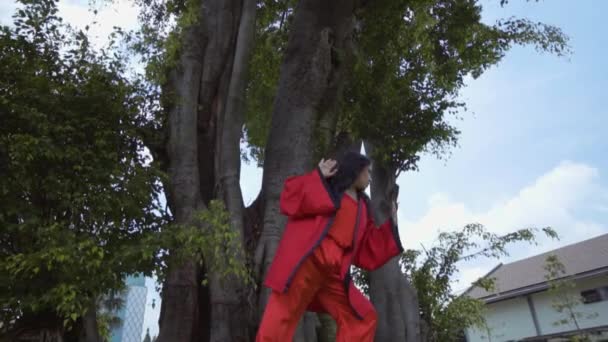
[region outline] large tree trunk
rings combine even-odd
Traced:
[[[317,329],[317,336],[318,334],[317,342],[332,342],[336,341],[337,330],[337,326],[335,320],[328,314],[319,314],[318,316],[320,323],[319,327]]]
[[[286,219],[280,214],[278,203],[284,180],[290,175],[299,174],[311,169],[316,146],[313,139],[315,127],[333,106],[340,94],[348,57],[352,50],[353,14],[355,7],[355,0],[326,1],[322,0],[301,0],[297,6],[283,63],[273,110],[271,129],[265,151],[264,171],[262,191],[265,205],[263,221],[263,230],[255,254],[256,269],[260,269],[259,279],[263,279],[277,248]],[[309,340],[310,336],[314,336],[315,319],[305,318],[309,323],[306,329],[299,328],[296,340]],[[263,312],[269,293],[265,288],[259,297],[259,316]]]
[[[330,150],[326,155],[334,158],[338,158],[343,155],[347,152],[353,152],[360,153],[362,145],[362,140],[358,139],[354,139],[350,133],[346,132],[339,132],[336,136],[334,140],[334,144]]]
[[[378,326],[375,341],[380,342],[404,341],[411,342],[421,342],[420,334],[419,313],[417,297],[413,287],[402,273],[398,262],[398,258],[394,258],[381,268],[370,273],[370,297],[378,313]],[[375,162],[372,169],[371,200],[374,212],[374,217],[377,222],[383,222],[389,217],[391,210],[391,203],[396,201],[398,193],[398,188],[396,184],[396,170]],[[366,142],[365,147],[367,154],[373,156],[373,144]]]
[[[167,152],[169,163],[169,180],[167,188],[175,224],[192,224],[195,212],[205,209],[210,200],[217,198],[223,200],[230,214],[231,228],[238,232],[238,243],[242,244],[243,218],[243,203],[239,185],[240,163],[240,139],[243,121],[243,101],[248,61],[254,32],[255,2],[239,0],[201,0],[198,12],[198,22],[184,30],[181,42],[181,55],[170,75],[167,89],[171,89],[168,120],[169,138]],[[191,259],[180,264],[171,263],[164,287],[160,323],[159,341],[183,342],[198,341],[248,341],[251,334],[248,328],[246,311],[243,304],[246,293],[244,284],[236,279],[222,279],[218,271],[211,269],[205,271]],[[204,288],[199,284],[205,275],[209,281],[209,286]],[[244,262],[245,254],[238,254],[237,258]],[[243,251],[240,245],[236,250]],[[209,308],[199,307],[208,304]]]
[[[93,300],[84,316],[81,319],[82,328],[81,335],[78,342],[102,342],[102,339],[99,333],[99,329],[97,319],[97,306],[95,301]]]
[[[27,315],[23,316],[12,325],[8,331],[3,331],[0,335],[0,342],[28,341],[35,342],[78,342],[83,329],[82,318],[79,319],[71,330],[66,332],[63,325],[63,320],[58,317],[55,312],[44,312],[33,315]]]
[[[167,151],[169,162],[169,183],[166,189],[169,193],[175,224],[193,224],[193,214],[204,207],[199,191],[200,184],[198,162],[197,127],[198,96],[202,69],[202,55],[205,43],[202,39],[202,28],[198,25],[193,25],[185,30],[182,42],[183,49],[177,66],[170,74],[169,80],[171,92],[172,105],[169,111],[168,119],[169,139]],[[190,342],[197,335],[195,331],[199,322],[198,297],[198,267],[193,259],[177,263],[174,259],[169,265],[168,275],[163,288],[163,295],[158,342]]]
[[[223,200],[230,215],[230,227],[237,235],[238,247],[232,251],[237,253],[233,256],[240,262],[246,263],[246,259],[244,235],[244,207],[240,185],[240,169],[241,165],[240,142],[244,118],[246,78],[249,62],[249,57],[253,46],[256,3],[252,1],[244,1],[241,13],[235,52],[231,73],[224,114],[218,120],[217,169],[218,181],[217,179],[218,197]],[[249,323],[253,315],[247,306],[248,290],[244,281],[233,276],[223,279],[217,273],[210,273],[211,314],[211,332],[210,341],[214,342],[235,341],[249,341],[252,334],[249,330]]]

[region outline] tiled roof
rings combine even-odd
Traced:
[[[523,291],[527,288],[532,288],[536,285],[542,285],[546,283],[544,267],[548,256],[554,254],[564,266],[568,276],[575,276],[587,274],[602,270],[608,270],[608,233],[600,236],[593,238],[521,260],[498,266],[484,277],[495,278],[495,290],[490,292],[478,287],[471,288],[464,294],[474,298],[490,300],[494,297],[502,297],[511,293]]]

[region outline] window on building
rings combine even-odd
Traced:
[[[603,301],[608,300],[608,286],[604,286],[606,287],[602,287],[593,289],[586,290],[581,292],[581,296],[583,300],[583,303],[588,304]]]

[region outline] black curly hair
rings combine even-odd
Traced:
[[[337,165],[338,169],[336,174],[332,177],[327,180],[335,197],[337,198],[341,198],[345,191],[352,186],[362,171],[371,164],[371,160],[366,156],[356,152],[347,152],[337,159],[338,164]]]

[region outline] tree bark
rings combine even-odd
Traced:
[[[297,4],[283,63],[273,110],[272,121],[265,151],[264,172],[262,190],[265,206],[262,231],[255,255],[256,269],[260,270],[259,279],[263,279],[277,248],[286,220],[279,212],[279,197],[285,180],[288,176],[302,173],[312,168],[315,146],[313,136],[318,121],[336,101],[340,94],[346,65],[345,60],[352,50],[353,14],[355,7],[355,0],[302,0]],[[308,340],[314,333],[314,324],[310,323],[306,329],[299,328],[296,339]],[[270,292],[264,288],[258,298],[258,319],[262,313]],[[311,318],[307,317],[303,322],[310,322]]]
[[[79,318],[74,327],[69,331],[65,331],[62,320],[57,316],[55,312],[49,311],[38,313],[34,315],[30,314],[23,316],[8,329],[0,333],[0,342],[26,341],[45,342],[68,342],[72,341],[77,342],[83,329],[82,318]]]
[[[331,316],[327,314],[319,314],[318,317],[320,321],[319,329],[318,327],[317,331],[318,337],[317,342],[332,342],[336,341],[337,327],[335,320]]]
[[[244,1],[239,21],[235,52],[231,70],[224,114],[218,120],[218,140],[216,154],[218,158],[217,169],[218,181],[217,179],[218,197],[223,200],[230,215],[230,227],[237,235],[238,248],[234,250],[236,260],[246,264],[244,233],[244,207],[240,185],[240,170],[241,164],[240,143],[244,118],[246,81],[250,55],[252,50],[255,28],[255,1]],[[211,330],[210,341],[216,342],[233,341],[249,341],[254,332],[249,332],[249,323],[253,312],[247,307],[249,294],[246,283],[241,279],[230,275],[227,279],[222,279],[219,273],[209,273],[210,279],[211,313]]]
[[[362,142],[360,139],[355,139],[347,132],[339,132],[334,140],[334,144],[331,150],[325,155],[331,156],[334,158],[338,158],[347,152],[354,152],[359,153],[361,152]]]
[[[167,151],[169,163],[169,183],[167,187],[176,224],[191,224],[195,212],[205,209],[212,199],[222,199],[230,215],[230,226],[237,234],[237,258],[245,263],[245,253],[239,254],[243,249],[244,212],[242,196],[239,184],[240,172],[240,141],[243,122],[244,98],[248,61],[252,46],[256,6],[254,1],[232,0],[202,0],[198,9],[198,21],[184,30],[181,45],[181,55],[170,75],[168,88],[174,90],[168,116],[169,141]],[[208,268],[204,270],[191,259],[181,264],[171,263],[164,288],[161,313],[159,341],[248,341],[251,335],[245,301],[248,294],[245,284],[234,277],[222,278],[221,271]],[[206,277],[209,281],[209,286],[201,286],[201,280]]]
[[[380,342],[405,341],[410,342],[421,342],[420,331],[420,323],[418,304],[416,293],[413,287],[406,278],[400,268],[397,256],[381,268],[370,273],[370,297],[378,313],[378,324],[375,341]],[[391,210],[391,204],[397,200],[398,190],[396,183],[396,170],[374,162],[372,170],[371,195],[371,201],[374,213],[374,217],[377,222],[383,222],[389,217]],[[373,155],[373,144],[366,141],[365,148],[368,155]]]
[[[99,333],[99,328],[97,322],[97,306],[94,300],[85,314],[81,319],[82,329],[82,334],[80,337],[80,342],[103,342]]]
[[[169,110],[168,121],[169,138],[167,151],[169,162],[169,183],[166,189],[170,194],[175,224],[193,224],[193,214],[204,207],[199,191],[200,186],[198,160],[197,125],[198,96],[202,71],[202,55],[205,43],[201,38],[203,32],[201,27],[197,24],[186,29],[183,35],[182,43],[183,49],[176,68],[169,75],[169,87],[174,92],[169,95],[172,99],[172,105]],[[179,262],[175,261],[170,262],[167,278],[163,288],[162,305],[158,342],[191,342],[196,335],[195,330],[199,320],[198,299],[198,268],[194,260]]]

